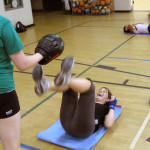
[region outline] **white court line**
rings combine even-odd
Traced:
[[[142,125],[134,139],[132,143],[129,148],[130,150],[134,149],[136,143],[140,137],[140,135],[141,135],[143,131],[146,126],[146,125],[150,118],[150,110]]]

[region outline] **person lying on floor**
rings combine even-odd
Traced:
[[[126,33],[137,33],[146,34],[150,34],[150,25],[148,24],[141,23],[137,23],[135,24],[131,24],[124,26],[123,30],[125,34]]]
[[[48,91],[49,90],[57,91],[58,92],[62,92],[62,100],[60,112],[60,121],[62,125],[62,126],[67,133],[74,137],[78,137],[82,138],[90,136],[91,134],[95,132],[99,129],[100,125],[104,125],[106,128],[110,128],[113,126],[114,122],[114,111],[117,101],[117,99],[113,96],[108,88],[104,87],[98,90],[98,91],[95,95],[95,87],[93,83],[90,79],[80,78],[76,78],[72,77],[72,69],[74,65],[74,57],[71,57],[71,56],[64,59],[61,65],[61,71],[56,77],[54,81],[48,81],[44,75],[42,67],[39,65],[35,66],[32,73],[33,78],[35,82],[35,90],[36,94],[41,95]]]

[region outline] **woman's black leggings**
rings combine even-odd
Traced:
[[[95,87],[92,82],[90,89],[86,92],[79,95],[81,96],[78,98],[78,93],[75,92],[71,89],[70,89],[63,93],[61,108],[60,113],[60,120],[63,127],[66,131],[66,132],[75,137],[86,137],[90,135],[94,132],[95,126]]]

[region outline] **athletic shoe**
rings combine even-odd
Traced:
[[[66,85],[70,82],[71,77],[71,73],[74,65],[74,60],[75,58],[71,56],[70,56],[66,58],[65,58],[62,63],[61,66],[61,71],[56,77],[54,81],[55,85],[59,86]]]
[[[50,86],[50,83],[49,82],[44,75],[42,66],[40,65],[36,65],[33,70],[32,75],[33,79],[35,82],[35,92],[37,95],[41,95],[45,93],[49,90]]]

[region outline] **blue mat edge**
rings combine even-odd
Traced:
[[[56,123],[61,120],[59,120],[59,119],[47,129],[38,133],[37,136],[38,139],[51,143],[52,143],[56,145],[71,149],[72,149],[77,149],[75,150],[80,149],[82,148],[77,148],[79,146],[76,145],[75,147],[77,147],[75,148],[74,148],[74,145],[69,145],[69,146],[62,142],[61,142],[56,141],[55,143],[55,139],[53,140],[47,140],[47,138],[44,138],[43,135],[44,132],[47,132],[48,129],[55,125],[55,123]],[[103,136],[104,136],[108,129],[102,126],[101,129],[96,132],[89,137],[96,136],[98,136],[96,135],[102,132],[103,133],[99,138],[95,139],[93,144],[90,145],[90,147],[88,147],[89,150],[92,150]],[[120,109],[114,109],[118,112],[115,114],[115,120],[119,117],[122,111],[122,109],[121,105],[117,105],[116,107]],[[81,139],[79,138],[70,137],[72,138],[70,139],[74,138],[73,139],[78,141],[79,140]],[[86,137],[83,142],[83,144],[86,140]],[[69,144],[71,143],[66,143]],[[87,150],[87,147],[86,149]]]
[[[142,33],[125,33],[125,34],[138,35],[150,35],[150,34],[146,33],[148,34]]]

